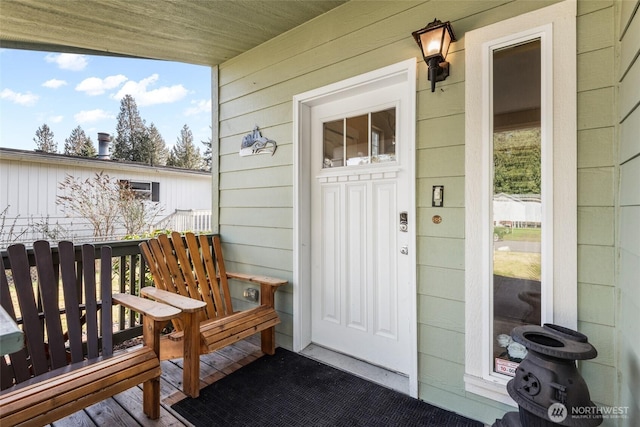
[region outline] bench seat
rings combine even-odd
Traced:
[[[2,426],[16,425],[22,423],[26,426],[41,426],[52,422],[135,386],[161,376],[160,362],[153,350],[147,347],[125,352],[105,359],[100,358],[89,362],[81,362],[63,367],[34,378],[27,383],[18,384],[14,389],[8,389],[0,393],[0,412],[2,416]]]
[[[0,272],[0,293],[2,306],[16,324],[20,323],[25,336],[25,347],[0,358],[0,368],[2,375],[0,398],[0,423],[1,427],[46,425],[143,383],[143,412],[152,420],[160,417],[160,332],[168,321],[180,315],[180,309],[133,295],[120,293],[112,294],[112,252],[110,247],[102,247],[99,253],[100,258],[99,271],[95,264],[96,251],[93,245],[86,244],[77,249],[70,241],[60,242],[55,252],[46,241],[36,241],[33,249],[38,278],[38,294],[34,293],[29,256],[23,244],[10,245],[7,250],[13,282],[19,307],[14,306],[5,269]],[[114,302],[142,315],[143,345],[139,348],[113,353],[113,325],[112,312]],[[64,307],[65,321],[61,318],[60,307]],[[98,288],[96,276],[101,276]]]

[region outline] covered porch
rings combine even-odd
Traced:
[[[565,51],[555,59],[570,60],[570,66],[557,68],[562,79],[544,74],[556,92],[546,100],[551,106],[554,97],[571,104],[566,116],[554,113],[547,131],[558,128],[568,135],[554,137],[559,151],[546,161],[556,205],[567,209],[548,230],[564,230],[553,237],[560,246],[542,245],[550,270],[558,270],[547,290],[557,303],[545,313],[546,320],[576,329],[588,335],[601,353],[596,359],[581,362],[580,369],[598,406],[625,409],[629,417],[606,420],[606,425],[633,425],[640,417],[639,383],[640,347],[636,338],[639,321],[640,291],[638,287],[640,195],[636,179],[640,174],[640,147],[637,136],[640,122],[638,33],[640,26],[639,1],[610,0],[597,2],[583,0],[442,2],[436,1],[398,2],[320,1],[136,2],[122,0],[79,3],[17,0],[3,2],[0,17],[0,47],[140,57],[208,65],[212,71],[212,231],[223,236],[227,258],[236,271],[282,277],[291,283],[278,293],[275,304],[283,323],[276,329],[278,346],[299,350],[304,309],[299,293],[312,287],[299,260],[311,253],[311,243],[328,240],[301,225],[301,218],[312,224],[310,201],[312,181],[300,173],[315,167],[327,175],[330,169],[301,155],[304,138],[298,119],[315,104],[314,91],[409,60],[415,60],[411,103],[417,107],[409,119],[415,138],[408,157],[416,173],[409,179],[411,204],[406,210],[413,239],[404,251],[414,258],[405,272],[410,272],[410,309],[416,312],[409,331],[416,344],[411,352],[416,398],[489,424],[515,408],[504,387],[508,379],[495,372],[490,359],[497,340],[491,336],[490,299],[491,282],[482,279],[479,269],[487,267],[493,240],[476,225],[490,223],[479,216],[487,213],[490,199],[467,184],[482,184],[473,174],[491,171],[491,161],[478,161],[473,129],[490,122],[476,113],[485,111],[470,91],[487,87],[490,75],[479,65],[483,40],[499,36],[488,31],[497,27],[514,37],[524,30],[503,25],[530,21],[529,16],[554,6],[567,6],[566,22],[556,25],[546,15],[541,27],[571,29],[569,38],[555,37]],[[436,18],[454,23],[457,39],[449,51],[450,76],[431,91],[426,68],[410,32]],[[274,156],[238,156],[241,139],[257,125],[279,148]],[[397,229],[398,211],[383,223]],[[435,188],[446,189],[438,206]],[[558,179],[558,173],[566,173],[572,180]],[[294,102],[303,93],[310,97]]]

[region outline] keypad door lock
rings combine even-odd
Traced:
[[[405,210],[405,212],[400,212],[399,216],[400,230],[400,231],[405,232],[409,231],[408,230],[408,214]]]

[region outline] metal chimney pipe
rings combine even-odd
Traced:
[[[110,160],[109,145],[112,139],[108,133],[98,133],[98,154],[97,158],[99,159]]]

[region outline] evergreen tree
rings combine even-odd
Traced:
[[[51,153],[57,153],[57,144],[54,140],[54,134],[51,130],[47,124],[43,124],[40,128],[37,129],[35,135],[37,136],[33,139],[36,144],[36,150]]]
[[[154,165],[158,165],[165,166],[169,155],[169,150],[166,148],[166,144],[164,140],[159,131],[152,122],[148,129],[149,136],[150,140],[150,155],[149,164]]]
[[[69,137],[65,141],[64,154],[87,157],[95,157],[97,153],[92,141],[90,137],[88,137],[82,128],[79,126],[73,129]]]
[[[201,141],[201,143],[205,146],[205,150],[203,154],[203,158],[204,168],[208,171],[210,171],[212,166],[212,138],[210,137],[209,136],[208,141]]]
[[[113,147],[112,158],[117,159],[138,162],[150,163],[151,155],[150,141],[149,132],[140,116],[135,99],[130,95],[126,95],[121,99],[120,111],[117,118],[116,136]]]
[[[540,128],[534,128],[494,133],[494,194],[504,193],[509,194],[541,194],[541,139]]]
[[[190,169],[199,169],[203,167],[203,161],[199,149],[193,144],[193,135],[186,123],[182,128],[180,136],[171,151],[167,163],[168,166],[172,166]]]
[[[81,149],[81,151],[79,155],[85,157],[96,157],[98,153],[90,137],[85,141],[85,143]]]

